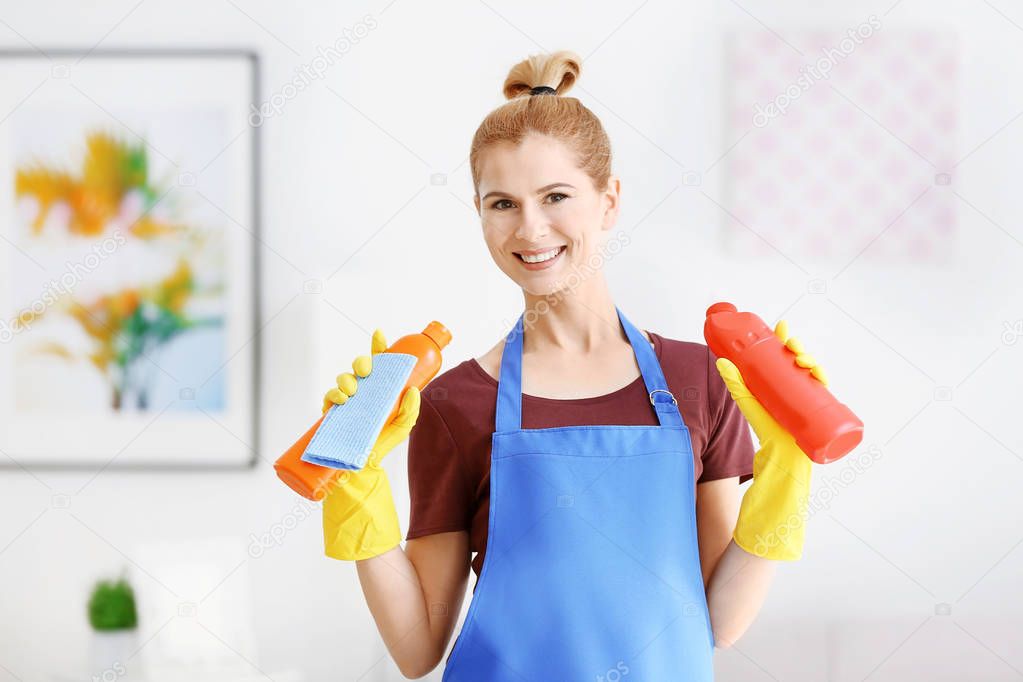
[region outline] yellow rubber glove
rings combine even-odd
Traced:
[[[396,417],[383,428],[364,467],[356,471],[344,471],[331,487],[323,501],[322,514],[325,555],[340,560],[359,560],[374,557],[399,545],[402,537],[388,477],[379,464],[385,455],[408,436],[418,417],[420,406],[420,393],[417,387],[411,386],[404,393]],[[337,386],[326,393],[323,404],[324,413],[335,404],[342,405],[358,390],[358,377],[367,377],[372,370],[372,356],[388,348],[382,330],[376,329],[371,340],[371,355],[358,356],[352,363],[354,373],[343,373],[336,378]]]
[[[747,388],[737,367],[726,358],[719,358],[715,363],[732,396],[756,434],[760,446],[754,457],[753,480],[743,497],[733,538],[740,547],[749,553],[772,560],[798,560],[802,555],[805,532],[805,523],[813,461],[797,446],[794,438],[766,410]],[[782,320],[777,323],[774,334],[796,356],[795,361],[799,366],[811,369],[811,374],[826,386],[827,378],[823,370],[795,337],[789,337],[787,323]]]

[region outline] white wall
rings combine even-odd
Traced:
[[[1023,347],[1002,343],[1003,323],[1023,318],[1020,176],[1021,28],[1023,12],[1008,2],[821,3],[813,9],[764,2],[516,3],[316,2],[298,10],[273,2],[146,1],[97,4],[64,2],[7,3],[0,12],[0,46],[26,47],[211,46],[255,47],[263,56],[263,93],[271,93],[345,30],[372,14],[378,26],[324,76],[263,125],[263,362],[262,463],[252,472],[194,474],[104,472],[76,496],[89,473],[2,471],[0,482],[0,679],[38,680],[85,663],[89,641],[82,603],[89,582],[132,561],[135,580],[158,593],[161,576],[132,555],[139,542],[227,536],[244,544],[291,514],[300,500],[278,483],[268,464],[316,417],[321,393],[380,326],[392,339],[435,318],[454,330],[445,366],[484,352],[517,313],[521,295],[490,262],[473,212],[466,156],[475,125],[500,99],[501,80],[512,63],[542,49],[573,49],[587,57],[577,95],[601,117],[609,131],[624,185],[623,228],[645,219],[628,251],[607,266],[617,300],[633,321],[671,337],[700,341],[704,309],[715,300],[732,299],[773,323],[782,314],[827,369],[836,393],[868,424],[863,450],[876,448],[872,466],[852,476],[850,460],[816,470],[816,492],[830,484],[839,494],[810,521],[805,559],[783,567],[759,619],[735,649],[717,656],[720,680],[1008,680],[1023,677],[1022,506],[1016,489],[1023,470],[1023,437],[1017,428]],[[718,253],[722,211],[704,195],[720,196],[721,165],[705,175],[699,187],[679,186],[686,170],[704,171],[728,149],[719,117],[721,30],[727,27],[854,26],[873,12],[891,26],[946,26],[962,32],[960,147],[965,152],[995,135],[956,169],[955,189],[976,208],[959,201],[958,257],[950,267],[878,265],[863,257],[834,282],[835,263],[807,263],[810,279],[779,257],[739,261]],[[352,566],[324,559],[315,514],[225,581],[250,579],[257,652],[250,662],[265,672],[299,670],[309,679],[401,680],[380,643]],[[386,460],[403,519],[408,519],[404,450]],[[827,294],[807,294],[812,277],[828,280]],[[954,386],[951,402],[932,400],[938,386]],[[309,279],[324,280],[323,294],[302,293]],[[72,494],[69,509],[52,508],[54,494]],[[429,184],[433,173],[448,174],[446,187]],[[144,639],[164,622],[143,622]],[[940,603],[951,604],[951,615],[935,615]]]

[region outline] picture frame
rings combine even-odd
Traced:
[[[254,51],[238,49],[0,50],[0,75],[7,86],[0,98],[0,216],[0,290],[0,469],[233,469],[253,467],[258,458],[260,288],[259,129],[249,117],[260,101],[260,60]]]

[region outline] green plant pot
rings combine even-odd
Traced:
[[[126,675],[129,669],[133,666],[137,668],[139,663],[137,657],[129,659],[139,647],[138,634],[137,629],[124,629],[122,630],[93,631],[90,646],[90,660],[89,679],[105,680],[110,679],[120,679]]]
[[[122,578],[115,582],[111,581],[99,581],[93,588],[88,604],[88,615],[90,623],[94,630],[102,632],[134,629],[137,624],[137,615],[133,590],[126,580]]]

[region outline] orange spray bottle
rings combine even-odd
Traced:
[[[796,364],[794,355],[759,317],[750,312],[738,312],[733,303],[719,302],[707,309],[704,333],[708,345],[715,356],[728,359],[735,364],[750,391],[776,421],[795,438],[797,444],[813,461],[821,464],[836,461],[855,448],[862,441],[863,423],[847,406],[839,402],[824,385],[812,376],[810,370]]]
[[[323,421],[322,416],[275,462],[274,468],[279,478],[296,492],[310,500],[320,500],[344,470],[312,464],[301,459],[317,430]],[[402,353],[416,356],[417,360],[403,390],[384,423],[390,422],[397,414],[404,391],[412,385],[422,390],[439,371],[442,361],[441,351],[452,339],[450,331],[440,322],[433,321],[420,333],[406,335],[395,341],[384,353]]]

